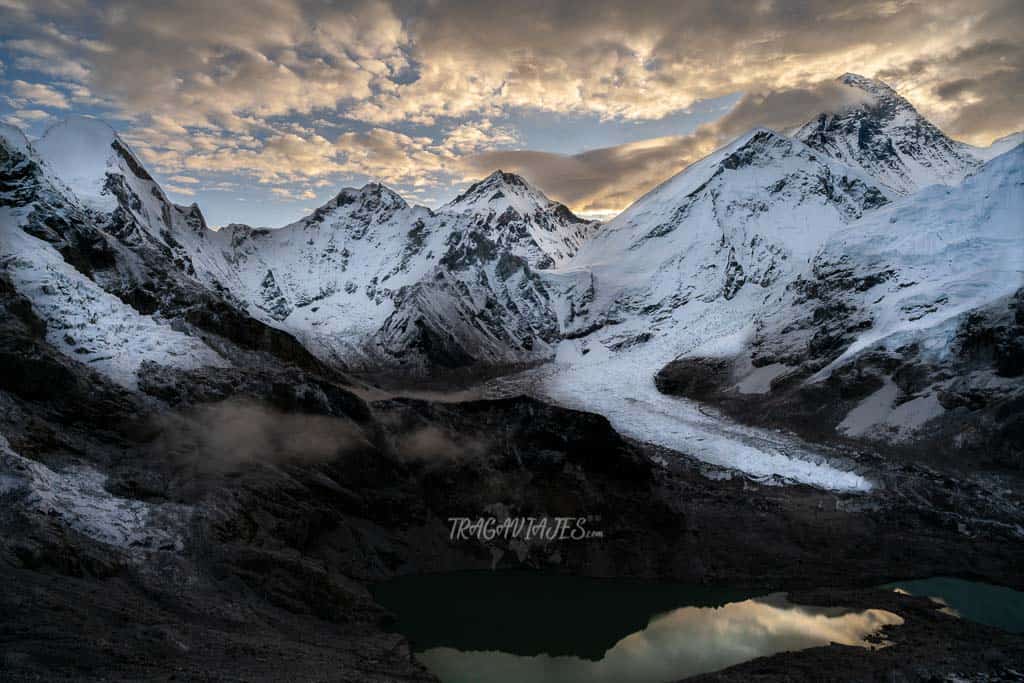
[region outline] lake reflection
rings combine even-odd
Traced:
[[[531,571],[493,571],[407,576],[380,584],[373,588],[374,598],[396,616],[394,628],[408,637],[418,659],[445,683],[565,683],[569,682],[658,683],[721,669],[765,655],[836,643],[868,647],[865,638],[887,625],[901,625],[901,617],[881,610],[857,610],[794,605],[782,594],[771,595],[715,585],[597,579]]]
[[[764,597],[729,603],[719,607],[682,607],[652,618],[646,627],[619,640],[596,661],[575,656],[520,655],[499,651],[464,651],[444,646],[431,648],[417,654],[418,659],[445,683],[568,683],[572,682],[659,683],[717,670],[761,656],[825,645],[832,642],[855,646],[878,647],[865,642],[865,637],[879,631],[883,626],[903,624],[900,616],[881,610],[852,611],[841,608],[823,608],[792,605],[781,593]]]

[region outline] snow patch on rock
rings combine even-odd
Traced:
[[[145,361],[187,370],[205,366],[226,367],[228,362],[197,338],[171,328],[168,324],[152,316],[142,315],[75,269],[49,244],[23,231],[24,210],[4,207],[0,212],[0,266],[9,276],[19,292],[30,300],[36,313],[47,323],[47,341],[64,354],[93,368],[116,383],[129,389],[137,389],[137,372]]]
[[[84,465],[70,466],[58,472],[40,463],[28,459],[13,451],[5,437],[0,434],[0,500],[6,505],[16,505],[27,512],[48,520],[56,521],[99,542],[132,551],[161,550],[181,551],[184,546],[180,530],[192,512],[189,507],[170,503],[159,505],[116,497],[103,488],[107,477],[94,469]]]

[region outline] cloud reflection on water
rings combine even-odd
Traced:
[[[762,656],[826,645],[832,642],[853,646],[878,647],[865,641],[866,636],[876,633],[884,626],[903,624],[903,619],[893,613],[876,609],[853,611],[839,607],[828,608],[799,606],[788,602],[782,593],[726,605],[718,608],[684,607],[653,617],[645,629],[626,636],[605,653],[601,660],[593,661],[572,656],[520,656],[498,651],[462,651],[447,647],[437,647],[418,654],[417,658],[445,683],[520,683],[525,680],[537,683],[658,683],[718,670]]]

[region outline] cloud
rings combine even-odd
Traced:
[[[778,128],[831,103],[840,94],[821,84],[848,70],[889,80],[928,116],[957,136],[977,144],[1024,127],[1022,96],[1024,6],[1017,0],[907,2],[900,0],[756,0],[739,9],[724,9],[716,0],[591,0],[525,0],[509,3],[360,0],[336,4],[307,0],[256,0],[247,4],[193,0],[141,3],[124,0],[4,0],[6,21],[0,32],[10,68],[27,80],[1,84],[19,108],[82,106],[104,109],[127,124],[127,135],[147,161],[163,172],[246,174],[268,184],[323,183],[345,176],[368,175],[418,190],[464,179],[468,173],[496,164],[523,171],[553,195],[587,211],[617,208],[729,135],[757,123]],[[566,157],[535,150],[508,151],[522,142],[512,127],[496,123],[537,111],[623,121],[647,121],[686,111],[700,101],[738,93],[747,94],[722,122],[687,136],[672,136]],[[32,88],[35,99],[18,95],[13,83]]]
[[[241,173],[254,176],[261,182],[267,183],[291,181],[304,178],[314,178],[322,175],[342,172],[345,167],[338,161],[338,150],[331,142],[319,135],[303,137],[291,133],[274,135],[265,141],[251,140],[238,141],[225,136],[210,141],[212,149],[195,151],[184,159],[185,168],[194,170]]]
[[[271,188],[271,192],[276,196],[284,200],[293,201],[315,199],[317,194],[310,190],[300,190],[289,188],[279,187]]]
[[[464,122],[441,134],[438,139],[428,136],[414,136],[377,126],[361,132],[349,131],[330,139],[301,127],[290,127],[298,132],[278,132],[274,126],[266,126],[267,138],[242,135],[215,129],[189,134],[172,122],[153,119],[155,125],[134,130],[125,136],[146,162],[176,178],[181,177],[175,172],[185,169],[197,173],[228,173],[246,175],[266,184],[304,183],[319,186],[331,184],[324,177],[366,176],[390,183],[406,183],[412,186],[438,185],[462,173],[461,156],[484,149],[494,149],[511,144],[518,139],[510,129],[494,125],[490,121]],[[273,190],[277,196],[287,199],[311,199],[316,195],[282,186]]]
[[[439,3],[367,1],[335,5],[303,0],[259,0],[248,4],[173,0],[162,3],[109,2],[78,4],[72,12],[65,3],[44,3],[11,15],[21,37],[6,41],[6,47],[62,64],[81,63],[90,85],[138,115],[158,110],[185,123],[244,126],[245,118],[339,109],[346,116],[378,125],[405,120],[429,124],[446,117],[488,118],[518,107],[634,119],[656,118],[687,108],[697,101],[732,93],[800,87],[851,69],[869,75],[956,51],[959,46],[979,42],[1018,44],[1024,10],[1015,0],[989,0],[968,5],[948,0],[927,3],[847,0],[763,0],[733,12],[710,0],[679,3],[674,0],[563,2],[548,0],[499,4],[462,0]]]
[[[359,426],[347,419],[317,415],[286,413],[248,400],[231,399],[218,403],[198,405],[186,411],[166,413],[153,419],[159,434],[153,446],[156,451],[209,472],[230,471],[255,464],[329,462],[357,450],[369,447],[369,441]]]
[[[903,66],[884,70],[880,74],[899,88],[912,88],[915,98],[924,102],[922,108],[942,127],[950,133],[975,144],[986,144],[995,138],[1024,128],[1024,46],[1017,40],[987,37],[965,45],[917,59]],[[1004,20],[1012,26],[1017,17],[1011,15]],[[998,16],[989,19],[995,22]]]
[[[34,123],[37,123],[51,119],[53,115],[48,112],[40,110],[29,110],[19,109],[3,117],[3,122],[7,124],[15,126],[21,129],[25,129]]]
[[[731,11],[710,0],[681,3],[672,0],[624,3],[608,0],[581,3],[536,1],[497,5],[467,1],[426,4],[409,22],[418,79],[389,88],[352,107],[350,115],[380,124],[401,120],[426,121],[446,116],[495,115],[495,111],[522,108],[594,114],[609,118],[650,119],[686,109],[697,101],[733,93],[802,87],[849,70],[870,74],[956,47],[969,38],[1004,36],[1011,43],[1020,32],[1022,10],[1019,3],[997,0],[966,6],[953,2],[912,3],[799,0],[777,0],[752,3],[742,11]],[[977,32],[985,24],[987,35]]]
[[[425,463],[429,465],[443,465],[481,457],[487,453],[489,446],[488,442],[479,436],[452,433],[433,426],[423,426],[398,435],[394,438],[393,453],[400,461]]]
[[[16,110],[13,115],[25,121],[41,121],[50,119],[53,115],[48,112],[40,110]]]
[[[14,80],[11,84],[11,90],[15,98],[40,106],[63,109],[68,109],[70,106],[65,95],[61,92],[47,85],[38,83],[29,83],[22,80]]]
[[[701,126],[690,135],[661,137],[570,155],[555,154],[532,151],[505,151],[480,153],[467,159],[465,165],[470,174],[480,175],[499,168],[519,173],[543,189],[552,197],[585,214],[605,214],[620,211],[641,195],[729,140],[756,126],[765,126],[784,131],[804,122],[818,112],[836,112],[866,101],[868,97],[864,92],[831,80],[801,88],[749,94],[743,97],[723,116],[713,123]]]
[[[170,193],[187,196],[193,196],[196,194],[194,189],[178,185],[171,183],[163,184],[163,189]]]

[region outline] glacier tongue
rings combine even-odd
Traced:
[[[666,395],[657,390],[653,376],[683,348],[672,337],[660,337],[645,344],[617,352],[610,351],[598,342],[587,340],[566,340],[560,344],[556,361],[552,364],[491,383],[498,394],[527,392],[560,405],[604,415],[618,432],[631,438],[688,454],[710,465],[737,471],[764,483],[800,482],[827,489],[846,492],[868,492],[874,487],[871,481],[831,457],[827,457],[791,435],[769,430],[742,426],[691,401]],[[720,352],[731,350],[745,334],[743,329],[717,341]]]

